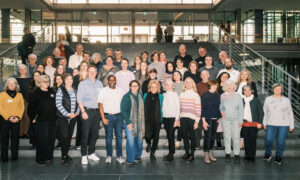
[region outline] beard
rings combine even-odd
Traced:
[[[225,66],[225,67],[227,70],[232,69],[232,66]]]
[[[116,84],[109,84],[110,89],[111,88],[115,88],[116,86]]]

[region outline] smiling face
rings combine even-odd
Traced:
[[[246,87],[244,88],[243,89],[244,94],[247,98],[248,97],[252,95],[252,91],[251,88],[247,87]]]
[[[11,78],[8,82],[7,88],[9,89],[7,90],[14,91],[16,90],[16,82],[12,79]]]
[[[73,78],[70,76],[68,76],[66,77],[64,83],[65,81],[65,86],[70,87],[72,87],[73,82]]]
[[[138,92],[139,88],[139,87],[138,83],[134,82],[132,83],[131,84],[130,88],[132,93],[136,94]]]
[[[176,82],[180,82],[181,80],[181,76],[178,72],[174,72],[173,76],[174,78],[175,83]]]
[[[185,83],[185,89],[189,90],[193,89],[193,80],[191,79],[187,79]]]
[[[282,87],[281,86],[277,86],[279,87],[276,87],[273,89],[274,93],[274,95],[279,96],[281,96],[282,91]]]
[[[153,83],[150,85],[150,92],[153,94],[158,93],[158,88],[157,84]]]
[[[180,45],[182,46],[179,46],[179,52],[181,55],[185,55],[186,53],[186,47],[184,45]]]
[[[47,66],[52,66],[53,64],[53,62],[51,58],[48,58],[46,62],[47,64]]]
[[[122,60],[121,63],[122,70],[127,70],[128,68],[128,64],[127,60]]]
[[[174,71],[174,67],[173,67],[172,63],[168,63],[167,67],[169,72],[173,72]]]

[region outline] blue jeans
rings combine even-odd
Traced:
[[[143,140],[142,142],[139,138],[139,132],[137,132],[137,137],[134,137],[133,134],[133,130],[131,129],[132,130],[127,129],[127,124],[125,121],[125,131],[127,139],[126,142],[126,148],[127,162],[132,163],[137,159],[141,158],[142,153],[143,149]]]
[[[106,117],[109,121],[108,125],[105,125],[106,140],[106,144],[107,156],[112,156],[113,151],[112,149],[112,145],[113,131],[114,131],[116,139],[116,153],[117,157],[122,157],[122,133],[123,121],[120,113],[117,115],[105,115],[105,119]]]
[[[282,157],[282,155],[285,149],[285,141],[287,137],[289,130],[289,126],[274,126],[268,125],[266,129],[265,146],[266,149],[265,152],[266,155],[270,155],[272,154],[271,150],[272,150],[273,143],[276,137],[276,141],[277,147],[276,156]]]

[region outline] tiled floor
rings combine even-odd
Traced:
[[[74,158],[73,164],[66,166],[60,164],[60,159],[57,158],[44,166],[40,166],[35,163],[34,158],[24,158],[17,161],[10,161],[6,163],[1,163],[1,180],[33,180],[38,179],[47,180],[74,179],[97,180],[101,179],[106,180],[133,180],[137,179],[146,180],[190,180],[194,179],[217,180],[257,180],[261,179],[268,180],[300,180],[300,158],[284,159],[283,165],[279,166],[272,163],[265,162],[260,158],[254,163],[246,162],[242,160],[240,164],[230,163],[226,163],[223,158],[219,158],[217,163],[213,163],[209,165],[205,164],[202,159],[197,158],[192,164],[187,164],[181,160],[177,159],[172,162],[165,162],[159,157],[156,163],[151,163],[149,159],[145,159],[141,162],[132,166],[124,165],[120,165],[113,161],[112,164],[105,164],[103,157],[99,162],[92,162],[87,166],[82,166],[80,163],[80,158]]]

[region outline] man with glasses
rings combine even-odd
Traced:
[[[97,100],[98,95],[100,90],[103,86],[101,82],[96,79],[97,71],[97,67],[92,65],[88,69],[88,78],[83,81],[79,84],[77,95],[77,99],[81,112],[82,135],[81,142],[82,165],[88,165],[88,159],[95,161],[99,161],[100,160],[95,153],[95,147],[99,132],[100,126],[100,117]]]

